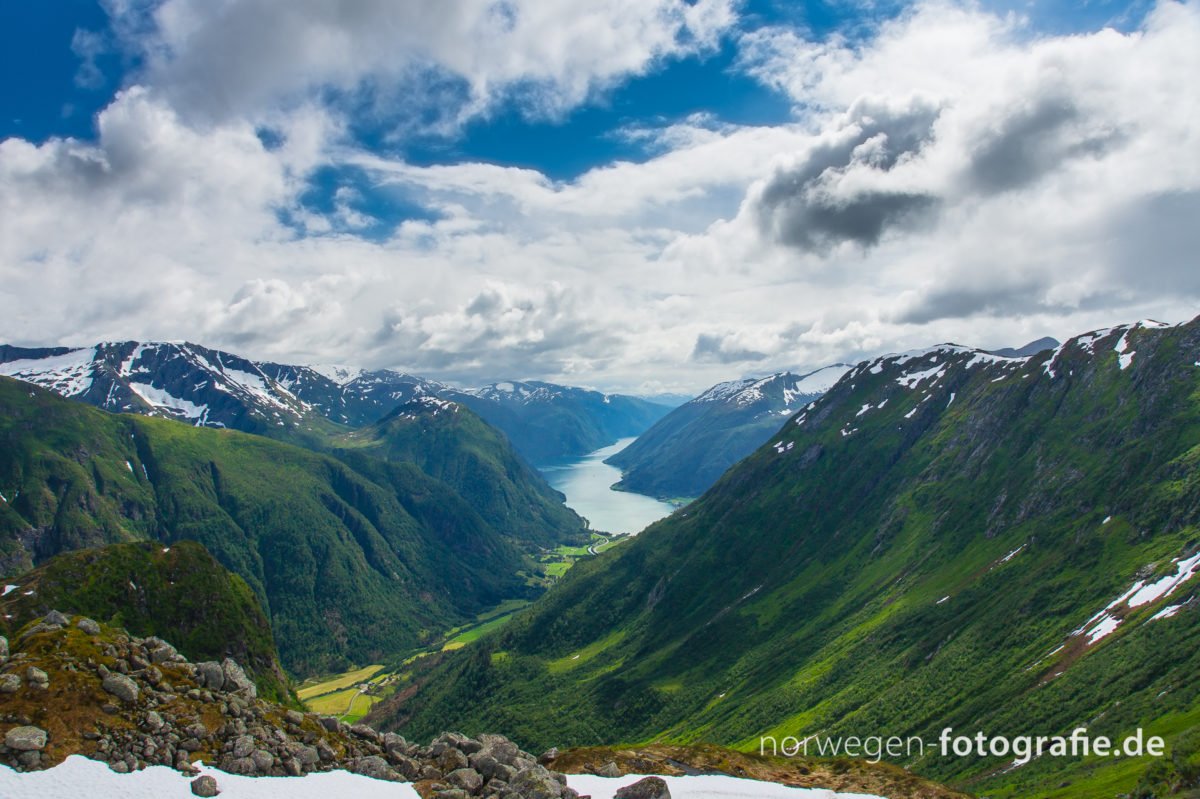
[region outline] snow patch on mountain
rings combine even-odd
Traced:
[[[167,411],[171,415],[188,419],[198,424],[203,424],[209,410],[207,405],[198,405],[184,399],[176,397],[164,390],[148,384],[130,381],[128,385],[137,395],[154,408]]]
[[[363,376],[365,372],[362,368],[342,365],[325,364],[308,365],[308,369],[340,386],[344,386]]]
[[[1070,636],[1078,636],[1086,631],[1089,645],[1109,635],[1117,629],[1123,620],[1121,609],[1132,610],[1165,598],[1171,594],[1181,585],[1200,572],[1200,552],[1186,559],[1176,559],[1172,561],[1175,568],[1173,572],[1150,583],[1139,579],[1125,592],[1092,617],[1079,628],[1072,632]]]
[[[67,397],[73,397],[84,393],[92,386],[96,348],[78,349],[64,354],[38,359],[18,360],[0,364],[0,374],[22,380],[45,388]]]

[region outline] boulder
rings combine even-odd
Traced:
[[[258,749],[252,753],[251,758],[258,774],[268,774],[274,766],[275,758],[271,753],[263,749]]]
[[[31,726],[19,726],[9,730],[6,734],[4,740],[5,745],[10,749],[22,752],[31,751],[40,751],[47,745],[48,733],[39,727]]]
[[[455,770],[469,767],[469,761],[467,755],[456,748],[446,748],[437,758],[437,765],[443,773],[448,773]]]
[[[538,762],[543,765],[548,765],[558,758],[560,753],[558,748],[551,748],[538,757]]]
[[[202,797],[216,797],[220,792],[217,782],[212,776],[204,775],[196,779],[191,782],[191,791],[195,796]]]
[[[670,799],[670,792],[666,783],[661,777],[651,776],[642,779],[632,784],[618,789],[614,795],[614,799]]]
[[[524,799],[557,799],[561,797],[563,787],[551,774],[548,770],[539,766],[534,766],[521,771],[513,778],[508,787],[508,792],[517,794]]]
[[[622,777],[622,772],[615,762],[609,761],[604,764],[593,772],[598,776],[610,778]]]
[[[7,694],[15,693],[20,690],[22,682],[20,677],[15,674],[4,674],[0,676],[0,693]]]
[[[453,786],[461,789],[471,794],[478,794],[483,787],[484,779],[481,774],[470,768],[461,768],[451,772],[445,776],[445,781]]]
[[[26,680],[31,687],[43,689],[47,688],[49,684],[49,675],[41,669],[30,665],[26,671]]]
[[[0,664],[3,664],[9,656],[9,646],[7,638],[4,636],[0,636]]]
[[[243,735],[234,740],[231,752],[233,757],[239,759],[249,757],[257,747],[256,740],[251,736],[247,735]]]
[[[132,679],[120,673],[113,672],[103,679],[102,688],[107,692],[126,702],[136,702],[139,695],[139,688]]]
[[[65,627],[69,625],[69,618],[57,610],[53,610],[43,618],[43,622],[48,625],[57,625],[61,627]]]
[[[255,685],[248,677],[240,665],[230,658],[226,658],[221,665],[224,676],[224,691],[240,693],[252,699],[257,697],[257,689]]]
[[[399,781],[398,776],[389,766],[386,760],[378,756],[368,756],[355,759],[348,764],[348,770],[354,773],[380,780]]]
[[[101,631],[100,625],[95,621],[89,618],[81,617],[76,622],[76,627],[86,634],[93,636],[99,635]]]
[[[195,678],[197,683],[203,687],[218,691],[223,689],[225,681],[225,675],[221,664],[211,661],[196,663],[196,671]]]

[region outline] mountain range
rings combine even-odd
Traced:
[[[298,366],[259,361],[189,343],[127,341],[102,343],[86,348],[24,348],[0,344],[0,374],[24,380],[109,411],[143,413],[210,427],[223,427],[311,445],[340,427],[356,428],[382,421],[401,404],[427,396],[460,403],[503,432],[525,459],[534,464],[588,453],[622,438],[640,434],[670,408],[633,397],[539,382],[502,382],[475,389],[463,389],[393,370],[369,370],[340,366]]]
[[[446,656],[373,712],[373,721],[418,733],[437,727],[501,729],[529,743],[594,744],[600,741],[719,742],[757,751],[760,736],[914,735],[932,743],[946,726],[963,735],[1064,735],[1080,725],[1118,740],[1138,729],[1167,738],[1185,772],[1189,731],[1200,722],[1200,600],[1200,319],[1174,327],[1148,322],[1088,333],[1033,356],[1007,357],[951,345],[877,358],[853,367],[819,399],[782,423],[769,441],[726,473],[696,502],[601,556],[576,565],[551,592],[500,632]],[[1148,758],[1042,757],[1023,765],[1003,756],[944,758],[934,751],[910,757],[905,766],[986,796],[1095,796],[1130,790],[1165,763]]]

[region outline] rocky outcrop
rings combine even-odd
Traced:
[[[257,698],[254,683],[235,661],[192,663],[159,638],[137,638],[87,619],[72,619],[56,612],[23,630],[11,656],[0,668],[0,763],[22,771],[51,767],[72,753],[107,762],[112,769],[121,773],[159,764],[195,774],[192,763],[200,759],[230,773],[251,776],[291,776],[340,769],[381,780],[414,782],[426,799],[578,799],[562,774],[550,770],[503,735],[483,735],[477,739],[446,732],[426,747],[411,743],[399,735],[288,708]],[[202,778],[192,785],[197,796],[215,796],[219,786]]]

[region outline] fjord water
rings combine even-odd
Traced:
[[[612,490],[611,486],[622,478],[620,470],[603,461],[623,449],[636,439],[629,437],[583,456],[540,468],[547,481],[556,489],[566,495],[566,505],[588,520],[594,530],[602,532],[636,534],[651,523],[668,515],[674,510],[672,505],[644,495]]]

